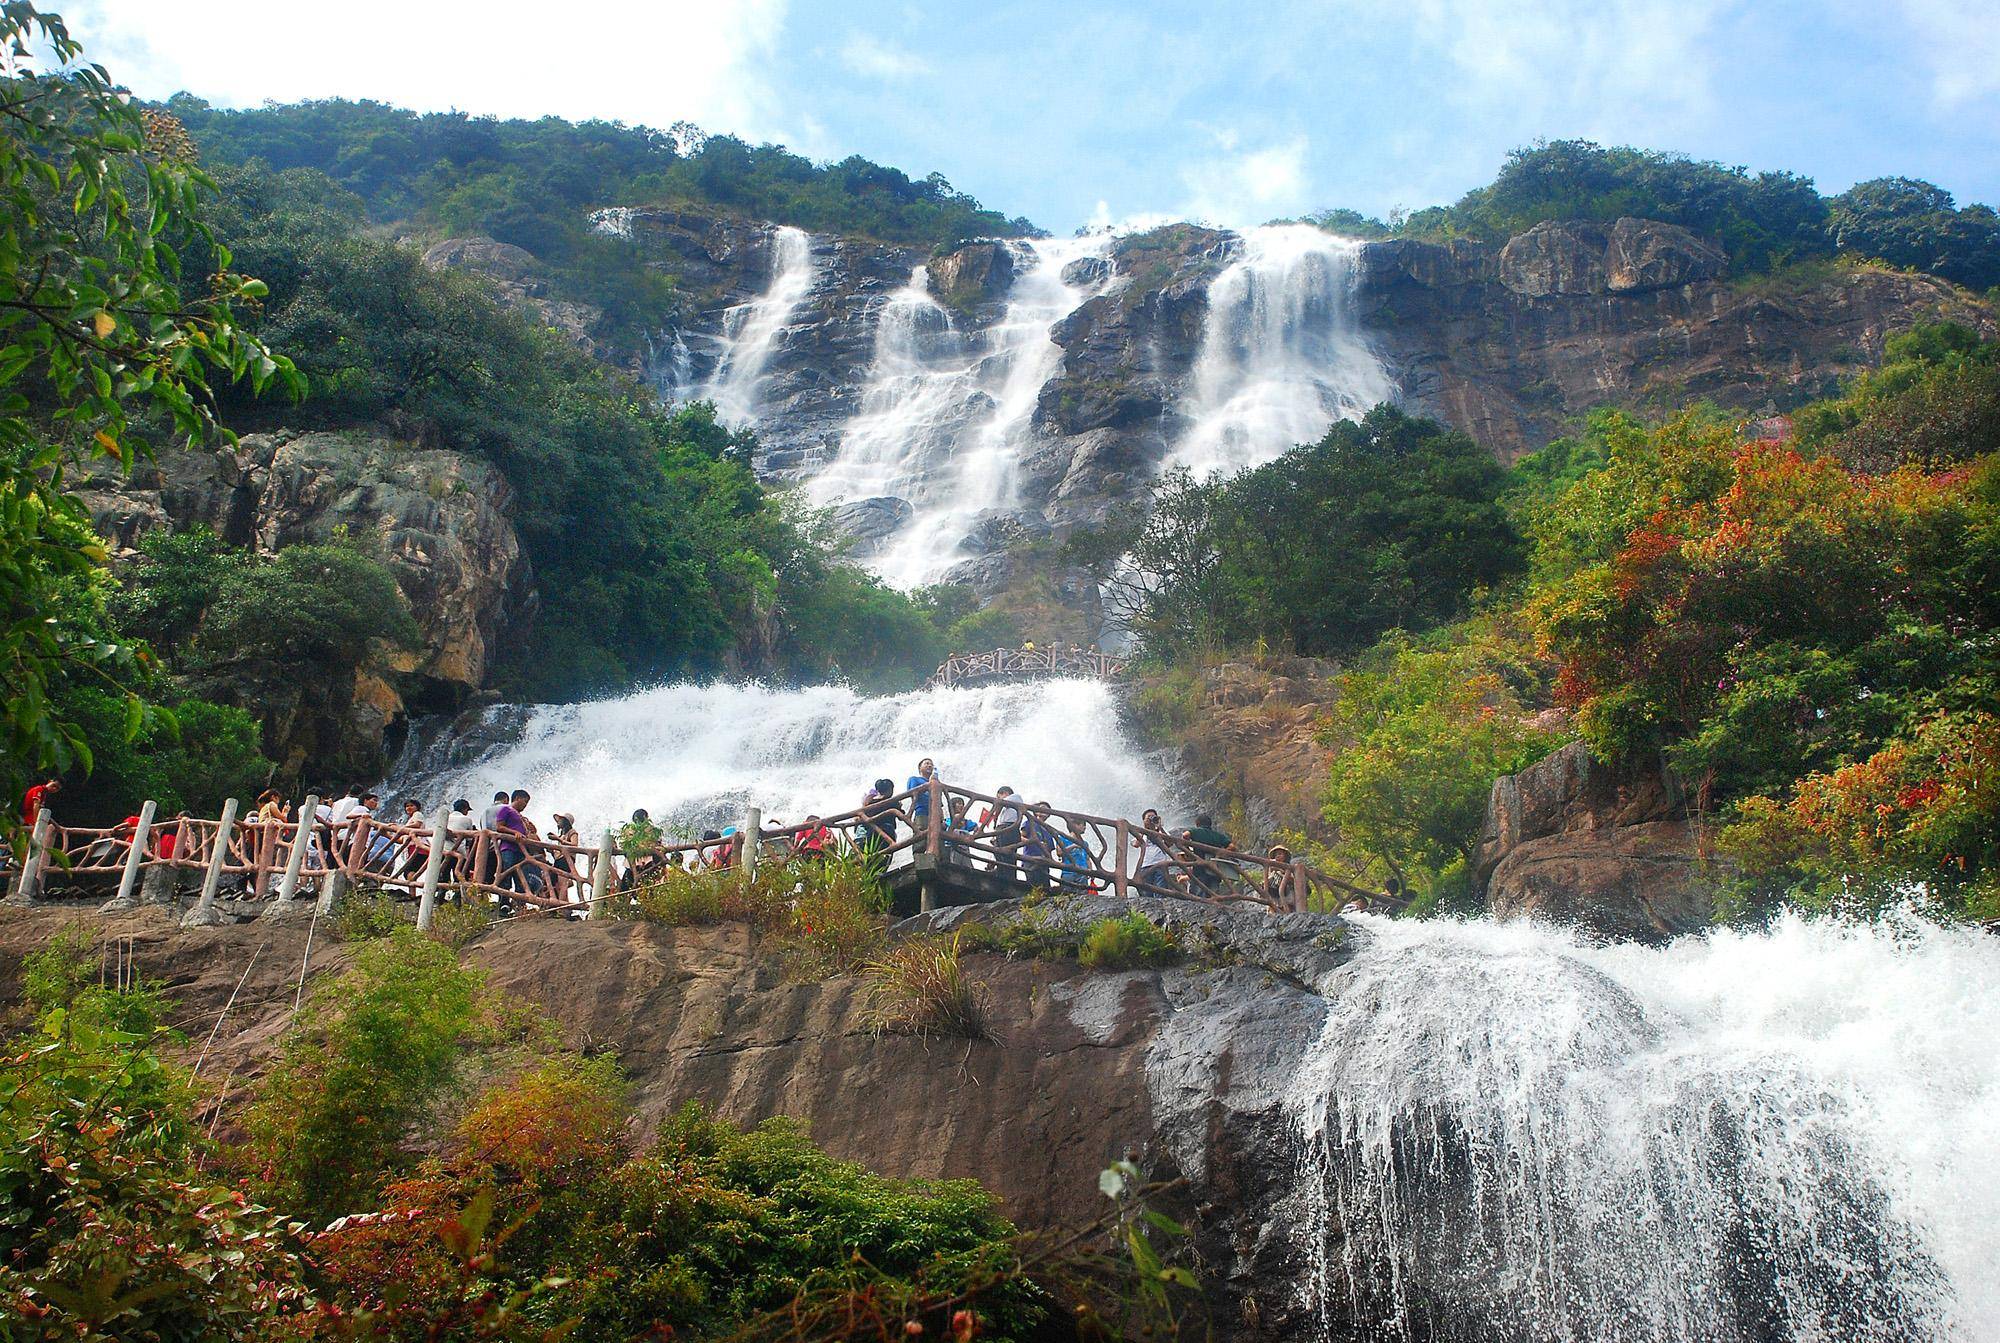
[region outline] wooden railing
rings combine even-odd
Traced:
[[[997,648],[988,652],[955,654],[942,663],[927,683],[928,687],[946,687],[1002,679],[1022,679],[1052,677],[1088,677],[1106,679],[1121,675],[1127,670],[1126,660],[1097,650],[1071,646]]]
[[[362,885],[417,900],[419,926],[429,926],[440,891],[535,912],[579,911],[690,862],[699,870],[810,860],[823,854],[861,853],[888,868],[915,868],[926,909],[957,887],[978,884],[990,899],[1000,881],[1053,890],[1186,899],[1284,912],[1336,907],[1358,898],[1369,908],[1399,908],[1402,901],[1292,858],[1209,845],[1125,819],[1057,808],[1035,799],[991,795],[933,780],[924,785],[809,824],[766,827],[753,807],[736,833],[720,840],[664,841],[624,853],[611,833],[591,847],[479,828],[451,829],[449,810],[409,823],[357,816],[336,824],[255,818],[239,824],[232,798],[218,820],[178,817],[160,824],[149,801],[133,826],[57,827],[46,810],[39,816],[12,899],[34,900],[57,872],[68,886],[118,883],[107,910],[135,905],[142,881],[166,883],[150,898],[168,901],[180,873],[202,874],[201,897],[183,921],[190,927],[221,921],[215,906],[226,881],[247,897],[270,900],[264,916],[276,918],[307,907],[300,893],[318,891],[312,907],[326,913],[344,891]],[[319,799],[309,797],[300,812],[313,816]]]

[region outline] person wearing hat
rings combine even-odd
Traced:
[[[1290,910],[1291,851],[1284,843],[1275,843],[1268,848],[1266,857],[1275,865],[1265,868],[1262,894],[1279,908],[1285,910]]]
[[[556,896],[567,898],[571,904],[582,906],[583,902],[583,884],[576,866],[576,857],[572,849],[579,843],[573,814],[554,813],[551,832],[545,837],[551,846],[548,850],[548,861]],[[582,917],[580,912],[572,917]]]

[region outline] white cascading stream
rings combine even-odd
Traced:
[[[762,406],[762,388],[766,369],[798,307],[812,291],[816,271],[809,234],[795,227],[781,226],[772,230],[769,243],[771,269],[766,289],[752,301],[729,308],[723,315],[721,353],[708,381],[698,394],[715,405],[719,420],[730,425],[755,425]]]
[[[739,823],[747,806],[759,806],[768,821],[797,822],[809,813],[833,814],[858,808],[877,777],[891,778],[900,790],[925,755],[935,759],[942,779],[991,794],[1003,783],[1034,800],[1108,816],[1138,816],[1147,805],[1173,809],[1176,799],[1161,786],[1159,767],[1125,740],[1111,689],[1100,681],[1056,680],[867,697],[839,685],[778,691],[758,685],[667,685],[606,700],[533,709],[517,744],[490,754],[468,769],[422,786],[424,799],[463,796],[480,803],[498,789],[526,788],[534,795],[531,816],[572,811],[583,835],[596,836],[642,807],[669,829],[687,833]]]
[[[1188,467],[1197,478],[1263,464],[1297,445],[1317,441],[1336,419],[1354,419],[1395,394],[1395,385],[1363,335],[1352,311],[1360,244],[1307,225],[1271,225],[1245,231],[1235,258],[1210,284],[1203,334],[1180,413],[1187,425],[1165,464]]]
[[[807,483],[808,498],[819,506],[873,498],[898,498],[911,505],[911,517],[866,557],[869,567],[893,585],[906,588],[936,581],[967,555],[965,543],[983,518],[1009,510],[1017,501],[1017,471],[1041,389],[1060,369],[1061,352],[1049,331],[1102,287],[1067,283],[1062,274],[1071,261],[1107,252],[1112,235],[1101,233],[1079,238],[1010,242],[1016,273],[1001,316],[990,326],[967,333],[931,294],[923,266],[880,309],[873,358],[855,418],[846,426],[836,457]]]
[[[1914,924],[1859,929],[1787,919],[1765,934],[1718,931],[1660,948],[1591,945],[1549,926],[1368,921],[1372,942],[1321,986],[1331,1012],[1289,1099],[1302,1147],[1299,1237],[1326,1338],[1505,1340],[1509,1343],[1808,1343],[1991,1342],[2000,1336],[2000,948],[1983,932]],[[1334,1317],[1334,1302],[1360,1302],[1359,1320]]]

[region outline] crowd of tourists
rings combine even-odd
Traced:
[[[899,790],[892,778],[878,778],[837,828],[813,813],[794,825],[770,818],[753,838],[732,827],[705,830],[697,841],[671,841],[643,808],[620,830],[615,872],[620,890],[669,876],[724,871],[739,865],[750,842],[761,860],[814,863],[848,853],[877,862],[904,850],[922,854],[937,842],[937,861],[1054,891],[1095,892],[1118,886],[1106,835],[1080,818],[1059,814],[1048,801],[1029,801],[1004,783],[976,811],[964,792],[943,789],[934,760],[925,757]],[[528,814],[534,799],[526,789],[498,790],[478,812],[467,797],[452,801],[439,837],[423,800],[408,796],[385,808],[380,791],[355,783],[336,796],[324,789],[307,817],[275,788],[261,792],[230,842],[244,895],[268,896],[273,872],[284,867],[295,826],[304,828],[307,871],[341,870],[356,878],[413,891],[431,870],[434,846],[443,845],[436,866],[440,890],[481,887],[505,908],[516,900],[588,909],[592,877],[572,812],[553,811],[541,825]],[[1159,810],[1149,808],[1129,831],[1130,860],[1123,885],[1129,893],[1213,898],[1227,892],[1262,896],[1283,908],[1292,874],[1288,846],[1274,843],[1258,864],[1231,857],[1235,842],[1204,812],[1179,829],[1167,827]],[[192,820],[182,812],[150,826],[146,856],[170,861],[188,844]],[[29,826],[60,791],[59,780],[38,783],[23,799],[22,816]],[[140,821],[134,814],[95,843],[128,844]],[[945,800],[935,827],[930,814],[936,796]]]

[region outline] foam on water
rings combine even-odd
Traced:
[[[1360,1301],[1362,1337],[1522,1340],[1860,1340],[2000,1340],[2000,938],[1913,922],[1865,929],[1787,919],[1766,933],[1717,932],[1659,948],[1593,946],[1545,925],[1368,922],[1375,941],[1323,986],[1333,1011],[1289,1099],[1301,1142],[1299,1238],[1328,1339],[1357,1323],[1328,1315],[1335,1301]]]

